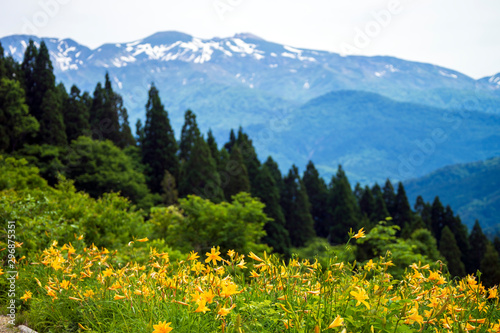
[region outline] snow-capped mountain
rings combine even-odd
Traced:
[[[294,102],[303,102],[331,91],[349,89],[375,92],[400,101],[416,102],[444,108],[468,108],[495,113],[500,112],[494,102],[500,101],[500,93],[491,89],[492,83],[498,83],[493,76],[489,81],[473,79],[454,70],[428,64],[412,62],[390,57],[341,56],[331,52],[302,49],[270,42],[250,34],[240,34],[227,38],[202,39],[178,32],[160,32],[143,39],[127,43],[106,44],[92,50],[69,39],[44,38],[52,57],[57,77],[66,84],[76,84],[91,91],[96,81],[101,79],[105,71],[109,71],[130,105],[132,113],[139,112],[135,105],[145,103],[133,95],[139,95],[137,78],[142,87],[153,81],[161,88],[165,83],[167,87],[185,87],[178,92],[186,98],[182,100],[170,99],[171,106],[184,108],[198,106],[179,102],[189,102],[189,92],[201,83],[228,89],[254,89],[257,93]],[[16,35],[0,39],[7,53],[21,61],[29,38],[38,43],[42,42],[40,37]]]

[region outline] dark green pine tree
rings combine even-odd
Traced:
[[[136,146],[137,143],[132,133],[129,122],[128,118],[128,114],[127,110],[123,105],[122,97],[118,95],[115,96],[120,100],[119,104],[120,106],[118,110],[119,112],[119,134],[120,134],[119,138],[118,147],[124,148],[130,146]]]
[[[411,228],[413,221],[413,213],[410,206],[403,184],[399,182],[396,196],[394,214],[393,218],[394,224],[399,226],[402,230],[397,234],[403,234],[406,238],[410,236],[411,232]]]
[[[67,142],[66,130],[64,122],[64,118],[62,112],[62,98],[60,93],[56,88],[47,91],[44,96],[40,109],[42,114],[40,121],[40,130],[39,135],[40,139],[39,143],[44,143],[56,146],[65,146]]]
[[[217,143],[211,129],[210,128],[207,134],[207,143],[210,149],[211,154],[218,166],[220,157],[219,155],[220,153],[218,149]]]
[[[421,218],[427,229],[431,230],[431,206],[430,204],[425,202],[423,198],[419,195],[416,200],[416,202],[414,206],[414,208],[416,212]]]
[[[231,129],[230,134],[229,140],[224,146],[225,149],[229,152],[230,152],[232,148],[236,143],[236,137],[233,129]]]
[[[477,273],[475,272],[480,269],[480,264],[483,259],[486,252],[488,241],[481,228],[479,224],[478,220],[476,220],[470,235],[469,238],[470,249],[467,254],[466,271],[469,274]]]
[[[280,192],[275,180],[271,174],[271,172],[266,164],[263,164],[257,177],[257,186],[255,190],[257,196],[265,204],[264,213],[269,217],[273,219],[266,224],[264,228],[267,235],[263,237],[262,241],[272,247],[274,251],[285,255],[285,257],[289,257],[291,244],[289,234],[286,228],[285,217],[280,204]]]
[[[113,91],[111,82],[109,77],[109,73],[106,73],[105,77],[104,96],[104,103],[103,107],[100,111],[100,118],[99,120],[101,125],[100,129],[102,132],[103,139],[111,140],[117,147],[122,147],[122,136],[120,132],[121,127],[120,124],[120,114],[124,112],[126,116],[126,110],[123,110],[123,103],[122,98]],[[130,128],[128,128],[129,132]]]
[[[315,231],[318,236],[326,238],[328,236],[327,217],[328,188],[323,178],[321,178],[318,171],[315,167],[312,161],[309,161],[303,176],[303,182],[307,192],[311,206],[311,214],[313,218]]]
[[[142,147],[144,139],[144,127],[143,127],[141,119],[138,119],[136,123],[136,141],[138,145],[138,146]]]
[[[241,192],[245,192],[250,193],[250,184],[246,167],[242,156],[241,151],[237,145],[231,151],[229,160],[226,166],[226,170],[228,178],[227,186],[226,184],[223,188],[225,197],[228,202],[232,201],[231,197]]]
[[[431,231],[436,239],[436,240],[440,240],[441,238],[441,232],[445,225],[444,222],[445,211],[443,206],[439,198],[439,197],[436,196],[434,201],[431,207]]]
[[[351,229],[356,230],[358,227],[359,215],[359,209],[354,195],[347,177],[340,164],[336,176],[332,177],[330,185],[328,205],[329,209],[329,239],[332,244],[343,244],[347,239],[349,230]]]
[[[444,219],[444,224],[449,227],[455,238],[458,246],[460,248],[462,255],[461,259],[464,263],[468,262],[466,256],[469,251],[470,247],[468,237],[468,230],[466,225],[462,223],[459,216],[454,216],[453,212],[448,204],[445,210]]]
[[[161,184],[162,188],[162,200],[165,205],[168,206],[176,204],[178,200],[178,191],[176,186],[176,182],[174,176],[167,170],[165,170],[165,174]]]
[[[361,190],[361,193],[359,201],[360,212],[365,216],[372,222],[378,223],[378,220],[372,220],[373,214],[374,216],[376,202],[371,190],[368,186],[365,186],[365,188]]]
[[[394,217],[394,215],[396,207],[396,196],[393,185],[392,184],[389,179],[387,179],[383,189],[383,195],[386,206],[387,209],[391,217]]]
[[[90,136],[90,124],[89,119],[90,115],[89,110],[83,99],[82,100],[81,92],[76,85],[72,85],[69,97],[64,104],[63,113],[68,143],[76,139],[80,136]]]
[[[185,161],[189,161],[196,139],[201,136],[196,120],[196,115],[190,110],[186,110],[184,118],[184,124],[182,128],[180,141],[179,148],[179,158],[182,164]]]
[[[376,223],[380,221],[385,221],[386,218],[390,216],[390,215],[387,209],[384,198],[383,193],[379,185],[377,183],[372,187],[371,191],[373,195],[375,202],[374,211],[372,215],[371,217],[370,215],[370,220]]]
[[[275,181],[277,186],[280,191],[280,194],[282,194],[284,184],[282,175],[277,162],[273,160],[271,156],[269,156],[264,164],[267,166],[271,175]]]
[[[10,153],[21,148],[26,141],[27,136],[33,137],[39,130],[39,124],[35,118],[29,114],[28,107],[25,103],[25,94],[19,82],[4,78],[0,78],[0,152],[5,152]]]
[[[41,104],[41,97],[39,98],[37,91],[37,87],[35,73],[36,61],[38,54],[38,50],[35,45],[33,40],[30,40],[28,45],[25,51],[23,61],[21,65],[22,75],[22,81],[23,85],[26,95],[26,103],[28,106],[31,114],[34,115],[38,121],[41,117],[41,112],[39,111],[39,107]]]
[[[440,243],[439,248],[440,253],[444,256],[448,264],[448,269],[451,275],[461,277],[465,276],[465,268],[464,264],[461,259],[462,254],[457,244],[454,236],[450,229],[447,226],[442,230]]]
[[[98,140],[104,140],[103,131],[103,127],[107,125],[107,123],[102,121],[103,112],[104,106],[106,102],[105,90],[103,89],[102,85],[99,81],[94,90],[91,108],[90,107],[89,114],[89,119],[92,132],[92,138]]]
[[[149,91],[149,98],[146,107],[146,123],[144,129],[144,136],[141,143],[142,158],[143,164],[147,165],[147,175],[148,185],[152,193],[162,193],[162,188],[161,184],[166,172],[167,170],[174,178],[178,179],[179,173],[179,163],[177,155],[178,148],[174,133],[169,121],[168,114],[161,102],[158,91],[153,83]]]
[[[182,160],[179,182],[179,193],[180,197],[184,197],[190,194],[194,194],[217,203],[223,201],[224,197],[224,193],[221,187],[221,183],[215,160],[212,157],[208,145],[202,136],[199,134],[194,139],[194,144],[189,152],[189,160]]]
[[[261,164],[258,158],[254,147],[252,141],[247,134],[243,132],[242,128],[240,126],[238,133],[236,144],[240,149],[242,154],[243,160],[246,166],[250,183],[251,190],[251,194],[255,196],[253,189],[257,186],[256,182],[256,178],[259,172],[259,169]],[[233,146],[231,150],[235,147]]]
[[[283,190],[281,200],[281,205],[285,215],[286,227],[290,236],[292,246],[297,247],[302,247],[311,239],[315,236],[314,225],[314,221],[311,215],[309,199],[304,185],[300,177],[297,167],[293,165],[288,174],[283,181]]]
[[[7,70],[5,62],[4,50],[2,45],[0,42],[0,80],[3,78],[7,77]]]
[[[354,188],[354,191],[353,191],[359,206],[359,203],[361,199],[364,189],[363,188],[359,182],[357,182]]]
[[[494,247],[489,241],[486,246],[486,250],[483,258],[480,265],[481,277],[481,281],[485,287],[490,288],[496,285],[500,285],[500,261],[499,254]]]

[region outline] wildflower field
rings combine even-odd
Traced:
[[[340,258],[332,258],[327,268],[316,262],[294,258],[285,263],[276,256],[236,253],[232,250],[222,254],[217,247],[205,253],[191,252],[185,260],[170,260],[168,253],[159,253],[151,246],[148,263],[119,263],[116,259],[117,253],[93,246],[85,247],[81,236],[73,242],[60,246],[56,241],[35,258],[19,260],[17,284],[23,290],[17,310],[25,312],[33,328],[41,332],[198,332],[460,332],[500,332],[500,312],[497,288],[485,289],[474,275],[450,281],[439,262],[436,267],[416,263],[410,266],[402,279],[396,280],[387,272],[391,265],[390,254],[362,263],[342,262]],[[362,230],[356,234],[351,233],[351,240],[365,236]],[[147,238],[134,241],[147,243]]]

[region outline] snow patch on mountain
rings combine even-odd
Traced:
[[[439,70],[439,74],[443,76],[452,78],[457,79],[458,76],[456,74],[448,73],[442,70]]]

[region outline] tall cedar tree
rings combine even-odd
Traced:
[[[63,97],[57,88],[54,88],[47,91],[44,96],[40,107],[41,113],[39,138],[40,136],[40,143],[44,143],[56,146],[65,146],[67,143],[66,128],[65,130],[64,118],[62,113]]]
[[[403,229],[409,229],[412,224],[413,220],[413,214],[403,185],[400,181],[398,184],[398,188],[395,201],[394,213],[393,218],[394,224],[399,226],[401,229],[399,233],[400,235]],[[405,236],[409,237],[409,233]]]
[[[445,211],[443,206],[438,196],[436,196],[431,207],[431,231],[438,242],[441,238],[441,232],[445,225],[444,221]]]
[[[39,107],[41,104],[41,97],[37,92],[37,90],[42,88],[37,86],[35,75],[36,60],[38,55],[38,50],[33,40],[30,39],[29,43],[25,51],[23,61],[21,65],[23,85],[26,95],[26,104],[28,105],[30,113],[39,121],[41,117],[41,113]]]
[[[500,238],[497,236],[495,236],[493,243],[494,246],[497,251],[500,255]]]
[[[108,72],[105,77],[105,82],[104,89],[99,82],[94,91],[94,97],[90,111],[90,122],[94,138],[101,140],[111,140],[117,146],[122,148],[135,145],[135,140],[132,134],[128,120],[128,114],[126,109],[123,105],[123,98],[113,90]]]
[[[480,265],[480,270],[482,273],[481,277],[481,281],[488,289],[494,286],[500,284],[500,261],[499,254],[491,243],[488,242],[485,253]]]
[[[359,201],[360,212],[365,216],[373,223],[373,222],[377,223],[378,221],[372,219],[375,211],[375,199],[372,193],[372,192],[368,186],[365,186],[365,187],[362,191]]]
[[[440,253],[444,256],[447,261],[448,265],[448,269],[451,275],[461,277],[465,276],[465,268],[464,264],[461,259],[462,254],[458,246],[454,236],[450,229],[447,226],[442,230],[440,243],[439,248]]]
[[[7,70],[5,62],[5,53],[2,45],[0,42],[0,79],[7,77]]]
[[[396,196],[393,185],[392,184],[389,179],[387,179],[383,189],[383,195],[387,210],[392,218],[394,215],[395,210],[396,206]]]
[[[375,210],[370,218],[370,220],[375,222],[376,224],[380,221],[385,221],[386,218],[390,216],[390,215],[387,209],[384,198],[383,193],[379,185],[377,183],[372,187],[371,191],[374,197],[375,201],[375,207],[374,205]]]
[[[264,164],[267,166],[271,175],[275,181],[277,186],[280,191],[281,196],[282,194],[284,183],[283,178],[277,162],[273,160],[271,156],[269,156]]]
[[[332,177],[330,185],[328,205],[329,211],[329,239],[331,243],[336,244],[346,243],[348,233],[350,229],[357,229],[359,217],[359,209],[354,195],[346,175],[341,166],[339,166],[336,176]]]
[[[280,192],[276,182],[271,173],[269,167],[265,164],[263,164],[260,169],[257,178],[257,186],[255,189],[256,196],[265,204],[264,213],[273,220],[267,222],[264,228],[267,234],[262,240],[265,243],[272,247],[274,251],[285,255],[285,257],[289,257],[291,244],[289,234],[286,228],[285,217],[282,209],[280,205]]]
[[[311,215],[309,199],[304,185],[300,177],[297,167],[293,165],[288,174],[284,179],[283,191],[281,199],[282,207],[284,211],[286,223],[286,228],[290,236],[291,244],[296,247],[302,247],[311,239],[315,236],[314,225],[314,221]]]
[[[157,88],[153,84],[149,91],[149,98],[146,107],[146,123],[144,129],[144,136],[141,143],[142,158],[143,164],[147,165],[147,177],[148,185],[152,193],[162,193],[162,181],[165,175],[165,171],[168,171],[174,178],[178,179],[179,173],[179,163],[177,155],[178,148],[174,133],[169,121],[168,114],[161,102]]]
[[[69,97],[64,104],[64,120],[68,142],[70,142],[76,139],[80,136],[90,136],[90,124],[89,119],[90,115],[89,110],[83,99],[80,89],[76,85],[72,85]]]
[[[224,195],[220,185],[220,179],[215,160],[212,157],[208,145],[200,134],[194,138],[194,142],[191,150],[189,153],[189,160],[182,160],[179,182],[179,193],[182,198],[190,194],[194,194],[206,199],[208,199],[215,203],[223,201]]]
[[[217,144],[215,139],[213,135],[213,133],[211,129],[210,128],[207,134],[207,143],[210,149],[211,154],[218,166],[220,157],[219,155],[221,153],[219,152]]]
[[[26,136],[33,136],[39,131],[39,124],[35,118],[29,114],[28,106],[25,103],[24,92],[19,82],[0,77],[0,152],[4,151],[10,153],[21,148],[25,141]]]
[[[467,256],[466,270],[468,274],[472,274],[479,270],[482,259],[484,258],[489,241],[483,233],[478,221],[476,220],[470,235],[469,238],[470,249]]]
[[[232,148],[236,143],[236,137],[233,129],[231,129],[230,132],[229,140],[224,146],[225,149],[230,153]]]
[[[423,198],[419,195],[416,200],[416,202],[414,206],[414,208],[417,214],[419,214],[425,225],[427,229],[431,230],[431,208],[430,204],[425,202]]]
[[[171,173],[167,170],[165,170],[165,174],[161,184],[162,188],[162,195],[161,195],[163,203],[167,206],[173,205],[177,203],[178,199],[178,192],[175,179]]]
[[[231,151],[229,160],[225,167],[227,174],[228,180],[223,189],[226,200],[230,202],[231,201],[231,197],[241,192],[245,192],[250,193],[250,184],[247,169],[243,160],[242,156],[241,151],[237,145]]]
[[[318,171],[315,167],[312,161],[309,161],[303,176],[303,180],[311,205],[311,212],[314,222],[314,226],[317,236],[326,238],[328,236],[327,217],[328,188],[323,178],[320,177]]]
[[[240,126],[238,133],[236,144],[241,151],[242,156],[248,173],[248,177],[250,182],[251,194],[255,196],[253,188],[257,187],[256,180],[259,170],[261,164],[258,158],[254,147],[252,141],[247,134],[243,132],[242,128]],[[235,147],[233,146],[231,150]]]
[[[139,118],[136,123],[136,139],[138,146],[142,147],[144,139],[144,128],[141,120]]]
[[[190,110],[186,110],[184,118],[184,124],[182,128],[180,141],[179,148],[179,159],[182,163],[189,160],[196,140],[200,136],[200,132],[196,120],[196,115]]]
[[[467,262],[467,256],[470,247],[468,237],[468,230],[466,225],[462,223],[459,216],[454,216],[453,212],[448,204],[445,210],[445,226],[449,227],[455,238],[458,246],[461,252],[461,259],[464,264]]]

